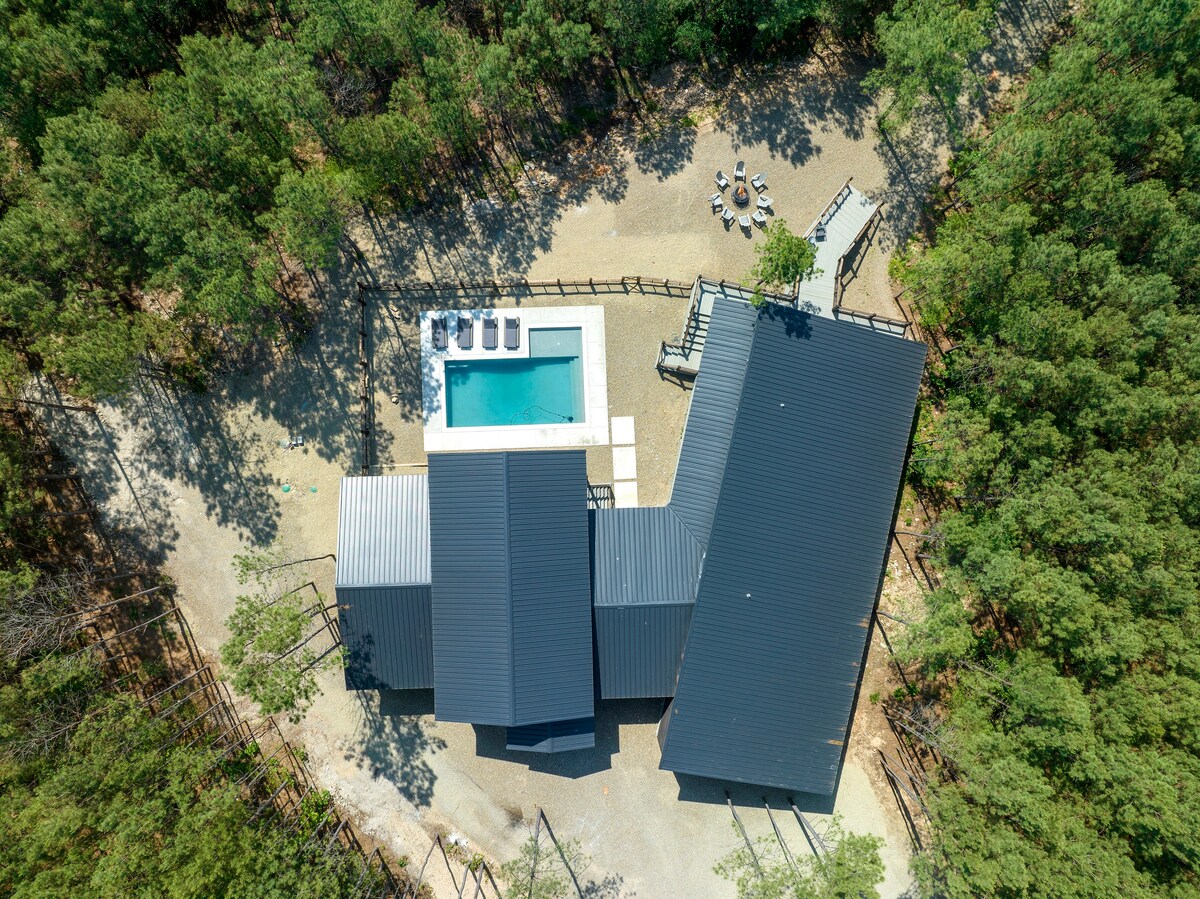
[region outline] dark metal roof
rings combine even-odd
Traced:
[[[506,743],[506,749],[510,750],[546,753],[553,753],[581,749],[589,749],[595,747],[595,718],[588,718],[528,725],[508,728]]]
[[[590,513],[592,525],[593,597],[596,606],[693,602],[703,560],[703,548],[670,507],[597,509]]]
[[[605,698],[667,697],[674,694],[675,682],[703,560],[701,545],[669,506],[594,510],[591,514],[592,528],[594,622],[601,696]]]
[[[429,462],[435,700],[435,716],[442,720],[509,726],[591,717],[594,699],[590,626],[591,608],[585,455],[582,450],[430,455]]]
[[[434,686],[433,667],[431,608],[431,587],[427,585],[382,587],[336,587],[338,624],[346,657],[345,679],[347,688],[352,690],[425,689]]]
[[[428,482],[424,475],[404,476],[364,476],[342,478],[340,486],[337,555],[335,585],[340,586],[385,586],[431,584]]]
[[[601,697],[605,699],[671,697],[675,692],[677,675],[695,602],[673,604],[639,604],[616,606],[597,606],[593,612]]]
[[[672,771],[827,795],[835,791],[873,608],[879,589],[925,354],[925,345],[770,304],[756,313],[756,321],[689,635],[664,741],[661,767]],[[718,300],[712,321],[727,302]]]
[[[692,394],[669,504],[703,548],[707,546],[726,458],[732,436],[752,339],[755,309],[746,303],[731,301],[719,295],[714,300],[702,361]]]

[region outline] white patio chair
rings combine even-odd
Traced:
[[[732,221],[736,215],[733,210],[729,208],[725,208],[721,215],[722,220],[727,223]]]
[[[757,208],[760,210],[771,208],[773,204],[773,200],[765,195],[760,195],[757,200]]]
[[[746,170],[744,161],[738,161],[735,168],[734,178],[738,181],[745,181],[745,172]]]
[[[717,171],[715,179],[715,182],[722,191],[726,189],[729,184],[729,180],[722,171]]]
[[[765,227],[767,222],[767,216],[760,210],[753,213],[752,219],[754,223],[761,227]]]
[[[759,173],[751,178],[751,183],[756,190],[761,192],[764,189],[766,182],[764,173]]]
[[[744,214],[738,217],[739,225],[744,229],[749,230],[751,226],[751,219],[748,214]]]
[[[721,194],[717,193],[710,196],[710,203],[713,210],[719,210],[723,205]]]

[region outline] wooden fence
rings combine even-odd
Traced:
[[[214,754],[209,776],[233,781],[257,818],[279,818],[279,825],[305,836],[304,847],[317,846],[324,856],[339,852],[357,857],[359,870],[356,894],[361,899],[411,899],[419,895],[413,882],[390,865],[379,848],[365,847],[351,821],[340,812],[329,793],[320,789],[272,716],[253,724],[240,716],[226,688],[203,659],[181,610],[173,602],[163,611],[128,626],[129,611],[116,604],[103,609],[87,624],[92,636],[78,652],[90,654],[103,670],[110,685],[137,696],[150,716],[173,723],[171,742],[206,747]],[[146,656],[162,660],[166,673],[154,678],[146,676]]]
[[[518,292],[525,296],[548,295],[576,295],[620,292],[677,296],[689,296],[694,282],[682,282],[669,279],[646,278],[639,276],[622,276],[617,278],[576,280],[553,279],[535,280],[524,278],[502,281],[494,279],[474,280],[392,282],[376,284],[356,282],[360,291],[401,292],[412,293],[485,292],[496,296]]]

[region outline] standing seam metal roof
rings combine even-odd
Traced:
[[[339,629],[346,657],[345,680],[347,688],[352,690],[425,689],[434,686],[433,669],[431,614],[431,587],[427,585],[386,587],[337,587]]]
[[[692,394],[669,504],[703,548],[708,544],[725,462],[733,432],[752,340],[756,310],[748,304],[729,300],[719,295],[714,300],[703,359]]]
[[[440,720],[509,726],[591,717],[594,698],[590,625],[591,608],[585,455],[578,450],[501,453],[435,454],[429,458],[435,712]]]
[[[670,507],[596,509],[591,513],[593,564],[593,598],[596,606],[693,602],[703,559],[703,548]]]
[[[393,586],[431,583],[428,478],[423,475],[402,476],[363,476],[342,478],[340,486],[335,586]]]
[[[872,611],[878,593],[925,354],[924,344],[876,336],[864,328],[770,305],[758,312],[698,593],[663,748],[662,769],[828,795],[834,793]]]
[[[665,698],[675,695],[677,676],[694,607],[694,600],[685,603],[663,604],[642,604],[598,606],[594,609],[594,622],[601,695],[605,699],[644,698]]]
[[[335,588],[339,629],[346,655],[345,680],[348,689],[412,689],[433,686],[428,481],[424,475],[347,477],[340,482]]]
[[[606,699],[664,697],[672,696],[703,561],[703,549],[670,506],[595,510],[592,515],[594,625],[601,696]]]

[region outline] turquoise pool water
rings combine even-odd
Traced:
[[[582,355],[582,332],[580,328],[540,328],[528,330],[529,358],[487,358],[448,362],[444,363],[447,427],[466,427],[582,423],[585,419]]]

